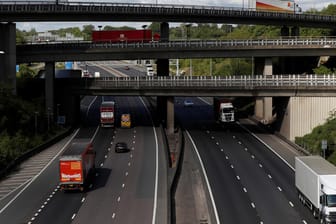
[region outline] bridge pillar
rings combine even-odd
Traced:
[[[299,27],[295,26],[291,28],[291,35],[292,37],[296,36],[300,36],[300,32]]]
[[[46,108],[46,112],[48,115],[49,116],[54,117],[55,113],[54,108],[54,91],[55,67],[55,63],[53,62],[46,62],[45,65],[45,98],[46,102],[45,104]]]
[[[157,109],[159,120],[165,122],[168,133],[173,133],[174,131],[174,99],[175,98],[171,97],[159,96],[161,97],[157,97]],[[166,59],[158,59],[157,62],[157,75],[160,76],[169,76],[169,60],[168,58]],[[169,41],[169,24],[166,22],[164,22],[160,24],[160,40],[164,42],[165,41]]]
[[[173,134],[174,132],[174,97],[168,97],[167,100],[167,133],[169,134]]]
[[[263,123],[269,123],[267,122],[272,121],[273,114],[272,113],[272,97],[258,97],[256,98],[255,109],[255,115],[259,120],[260,118]],[[262,59],[264,65],[263,66],[263,75],[272,75],[273,73],[273,69],[272,58],[264,58],[266,59]],[[261,58],[259,58],[258,60],[260,63]],[[256,69],[260,71],[260,67]]]
[[[4,86],[11,88],[13,94],[16,94],[16,24],[14,23],[3,23],[5,24],[0,24],[0,34],[1,32],[0,39],[0,83],[2,83],[6,85]]]
[[[74,126],[75,125],[79,125],[80,121],[81,114],[80,113],[80,96],[78,95],[71,95],[70,91],[65,91],[64,92],[62,88],[60,88],[56,96],[56,103],[57,101],[56,108],[56,112],[58,116],[64,116],[65,118],[65,123],[68,127],[68,125]]]
[[[283,28],[282,26],[280,32],[282,37],[288,37],[289,35],[289,28],[287,26],[283,26]]]

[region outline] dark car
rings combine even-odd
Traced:
[[[129,150],[127,144],[124,142],[118,142],[117,144],[116,142],[115,148],[115,152],[128,152]]]

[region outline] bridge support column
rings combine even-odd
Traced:
[[[168,133],[173,133],[174,131],[174,99],[175,98],[171,97],[159,96],[161,97],[157,97],[157,109],[159,120],[165,122]],[[158,59],[157,62],[157,75],[160,76],[169,76],[169,59]],[[162,42],[170,40],[169,39],[169,24],[166,22],[164,22],[160,24],[160,37]]]
[[[6,23],[4,24],[0,24],[0,34],[1,32],[0,39],[0,83],[4,84],[7,87],[11,89],[13,94],[16,94],[16,24],[14,23]]]
[[[167,97],[167,133],[169,134],[173,134],[174,132],[174,97]]]
[[[292,37],[296,36],[300,36],[300,32],[299,27],[295,26],[291,28],[291,35]]]
[[[48,115],[49,116],[54,117],[55,113],[54,108],[54,91],[55,67],[55,63],[53,62],[46,62],[45,65],[45,100],[46,100],[45,104],[46,108],[46,112]]]
[[[257,97],[255,105],[255,115],[259,120],[260,118],[263,123],[268,123],[271,121],[272,121],[273,114],[272,113],[272,97]],[[273,69],[272,58],[266,58],[262,60],[264,60],[263,75],[272,75],[273,73]]]
[[[283,28],[282,26],[280,32],[282,37],[288,37],[289,35],[289,28],[287,26],[283,26]]]

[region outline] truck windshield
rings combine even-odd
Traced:
[[[336,207],[336,195],[327,195],[327,206],[330,207]]]
[[[235,111],[231,108],[223,108],[222,111],[222,113],[232,113]]]

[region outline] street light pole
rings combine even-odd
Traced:
[[[210,58],[210,76],[212,76],[212,58]]]
[[[101,38],[101,31],[102,25],[98,25],[99,33],[99,40],[102,41]]]
[[[50,129],[50,110],[51,110],[48,106],[47,113],[47,126],[49,132]]]
[[[34,114],[34,116],[35,120],[34,118],[35,122],[34,121],[35,124],[35,137],[37,134],[37,118],[38,112],[35,111]]]
[[[59,110],[60,104],[55,105],[57,106],[56,111],[56,120],[57,124],[59,124],[58,120],[59,122]]]
[[[190,28],[192,24],[188,24],[186,25],[187,29],[187,42],[189,40],[190,32]],[[190,57],[190,68],[189,75],[192,76],[192,60]]]
[[[145,34],[145,30],[147,26],[148,25],[142,25],[143,31],[143,42],[144,42],[146,37]]]

